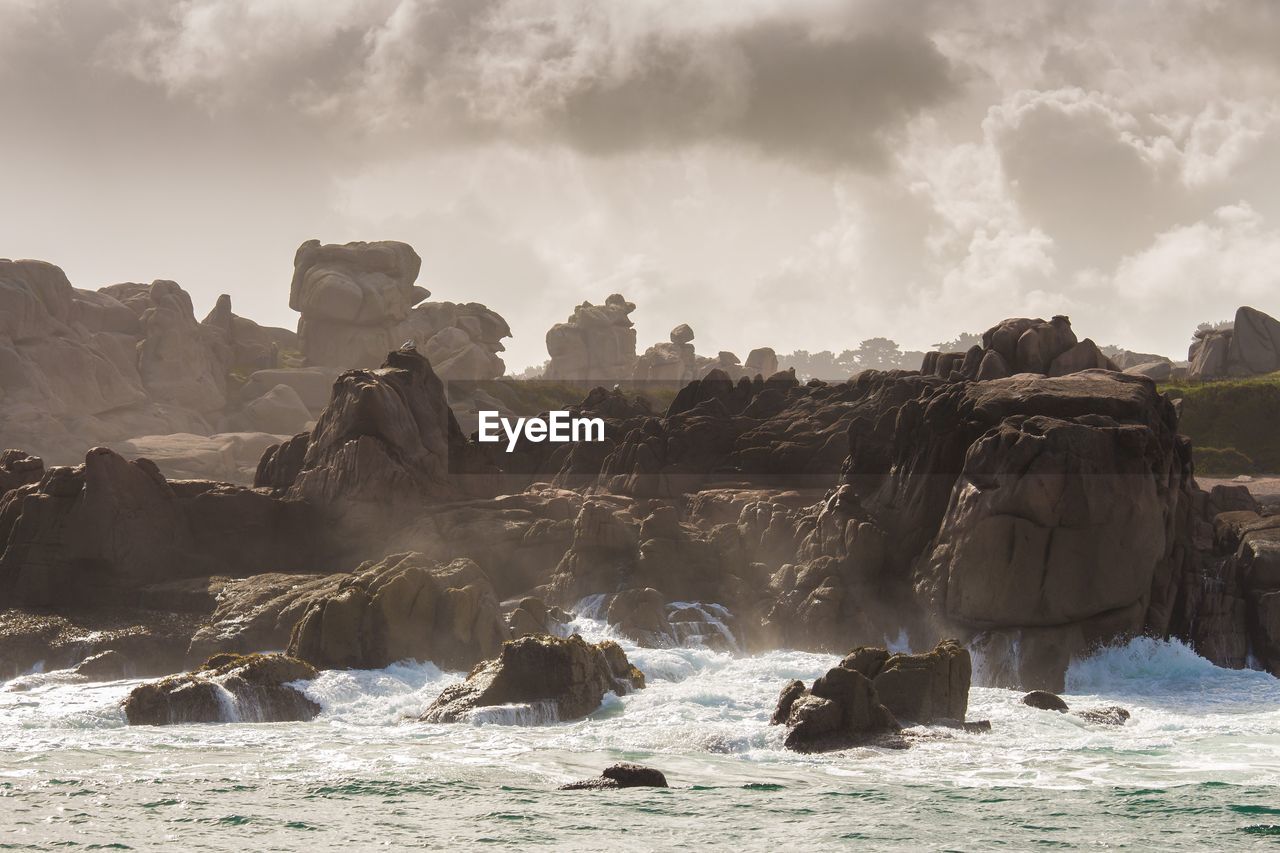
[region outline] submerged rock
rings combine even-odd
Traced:
[[[1102,708],[1088,709],[1075,712],[1077,716],[1088,722],[1104,725],[1117,726],[1122,726],[1132,717],[1128,710],[1118,706],[1107,706]]]
[[[669,787],[664,774],[659,770],[632,763],[622,762],[606,768],[598,778],[579,781],[560,786],[559,790],[576,790],[615,789],[637,787],[654,787],[665,788]]]
[[[1055,694],[1048,691],[1038,690],[1027,693],[1022,699],[1023,703],[1036,709],[1066,712],[1070,709],[1065,701]]]
[[[159,725],[226,722],[277,722],[310,720],[319,713],[320,707],[289,683],[315,678],[317,671],[305,662],[280,654],[242,656],[223,654],[212,657],[196,670],[137,687],[124,699],[123,706],[129,725]]]
[[[446,688],[421,717],[424,722],[443,723],[465,721],[476,708],[506,705],[524,705],[544,709],[557,721],[569,721],[584,717],[596,710],[607,692],[624,694],[644,686],[644,675],[629,662],[620,646],[610,640],[591,645],[576,634],[568,638],[549,636],[528,636],[505,643],[498,658],[484,662],[475,668],[465,682]]]

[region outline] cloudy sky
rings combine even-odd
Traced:
[[[1228,319],[1245,302],[1280,316],[1280,3],[1259,0],[1065,2],[946,0],[178,0],[0,0],[0,255],[58,262],[78,287],[171,277],[191,291],[202,316],[219,292],[231,293],[238,314],[292,327],[287,297],[293,252],[301,241],[406,240],[425,258],[420,282],[439,299],[486,302],[511,322],[509,368],[543,361],[545,330],[579,303],[620,291],[632,300],[642,348],[687,321],[700,352],[845,348],[879,334],[916,349],[1011,316],[1069,314],[1080,336],[1181,357],[1198,321]]]

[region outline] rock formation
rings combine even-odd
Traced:
[[[985,332],[981,346],[976,345],[964,353],[926,353],[920,373],[948,378],[955,374],[959,377],[980,380],[998,379],[1024,373],[1058,376],[1090,369],[1119,370],[1091,339],[1078,340],[1067,317],[1059,315],[1047,322],[1042,319],[1016,318],[1006,319]]]
[[[631,763],[624,762],[612,765],[603,771],[600,777],[571,783],[560,786],[560,790],[596,790],[641,787],[654,787],[665,788],[669,787],[664,774],[659,770]]]
[[[432,563],[418,553],[392,555],[379,563],[362,565],[354,574],[341,581],[333,592],[314,601],[297,622],[289,643],[289,653],[320,668],[380,668],[402,660],[431,661],[445,669],[466,669],[496,653],[510,636],[490,582],[476,564],[468,560],[457,560],[444,566]]]
[[[390,241],[321,245],[317,239],[302,243],[295,255],[289,306],[300,313],[299,334],[302,351],[307,364],[343,368],[374,367],[404,341],[396,339],[396,327],[409,317],[410,309],[431,295],[415,283],[421,267],[421,257],[406,243]]]
[[[301,661],[281,655],[219,655],[211,658],[195,671],[135,687],[122,703],[129,725],[160,725],[229,722],[276,722],[310,720],[319,713],[320,707],[289,683],[313,679],[317,674],[314,668]]]
[[[502,376],[506,366],[498,354],[505,349],[501,339],[512,336],[508,324],[500,315],[483,305],[475,303],[425,302],[412,310],[407,318],[396,327],[394,335],[399,341],[413,341],[431,364],[437,375],[446,380],[490,380]]]
[[[239,370],[267,370],[281,367],[281,356],[283,351],[295,351],[300,347],[297,333],[284,329],[261,326],[252,320],[233,314],[230,295],[222,294],[217,300],[214,307],[202,322],[202,326],[214,332],[230,353],[232,368]]]
[[[569,721],[582,718],[596,710],[607,692],[622,694],[644,687],[644,675],[629,663],[621,648],[609,640],[591,645],[576,634],[570,637],[532,636],[510,641],[503,645],[500,656],[476,667],[465,682],[446,688],[422,716],[423,721],[437,723],[463,722],[485,706],[523,705],[531,718],[542,721]]]
[[[636,307],[619,294],[611,294],[600,307],[585,301],[576,307],[566,322],[557,324],[547,332],[546,343],[550,361],[544,378],[556,381],[592,381],[609,382],[631,377],[636,359],[636,335],[629,315]]]
[[[671,330],[669,341],[656,344],[650,347],[637,359],[632,378],[638,381],[645,381],[682,384],[694,378],[698,372],[697,358],[692,341],[694,337],[693,331],[688,325],[682,324]]]
[[[1211,379],[1233,376],[1260,375],[1280,370],[1280,321],[1254,308],[1243,306],[1237,310],[1234,321],[1230,328],[1198,330],[1188,356],[1190,363],[1189,373],[1192,378]]]

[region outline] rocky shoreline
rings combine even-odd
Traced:
[[[622,388],[594,388],[569,410],[605,422],[605,441],[551,445],[523,440],[508,454],[465,434],[427,347],[410,340],[380,363],[338,372],[310,427],[264,449],[251,486],[165,477],[154,463],[98,446],[76,466],[52,466],[16,447],[0,459],[0,674],[15,675],[37,666],[68,667],[110,652],[96,672],[144,677],[197,668],[213,656],[282,650],[315,668],[375,668],[411,658],[465,671],[531,643],[559,649],[569,610],[591,610],[622,636],[647,647],[695,643],[741,652],[786,648],[842,653],[897,637],[920,649],[951,638],[982,657],[981,684],[1059,691],[1069,661],[1103,644],[1141,635],[1182,639],[1215,664],[1280,671],[1280,519],[1238,484],[1199,488],[1176,407],[1149,377],[1121,372],[1064,318],[1003,320],[966,354],[932,354],[920,371],[867,371],[844,383],[798,382],[790,372],[750,375],[711,365],[700,376],[684,373],[665,413]],[[406,255],[372,245],[343,252],[315,246],[300,253],[294,293],[307,320],[304,349],[333,353],[330,287],[387,287],[386,272],[414,266]],[[793,730],[827,726],[824,687],[799,696]],[[581,306],[571,321],[623,327],[628,305]],[[348,342],[362,352],[397,329],[398,307]],[[58,290],[52,272],[27,268],[25,282]],[[125,292],[128,299],[159,300],[155,287]],[[222,305],[213,326],[241,328]],[[869,683],[887,677],[842,665]],[[125,319],[124,311],[108,304],[98,316]],[[963,724],[955,709],[928,715]]]

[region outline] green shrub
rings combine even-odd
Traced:
[[[1263,376],[1196,383],[1184,382],[1169,383],[1161,388],[1174,398],[1182,398],[1182,410],[1179,431],[1191,438],[1197,471],[1207,474],[1232,475],[1246,473],[1280,473],[1280,373]]]

